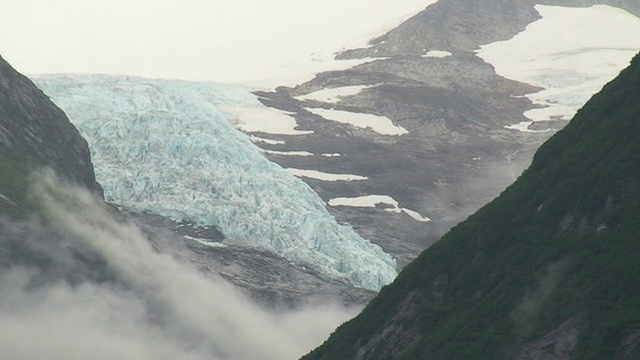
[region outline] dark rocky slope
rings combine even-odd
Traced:
[[[39,206],[32,193],[32,177],[34,173],[47,174],[46,169],[52,169],[63,182],[84,188],[100,197],[103,191],[96,181],[87,143],[61,110],[26,77],[18,73],[0,56],[0,271],[16,265],[40,269],[40,280],[61,277],[71,281],[104,279],[107,275],[104,265],[95,255],[65,247],[68,236],[61,233],[44,219],[30,221],[25,219],[37,217]],[[65,262],[51,262],[52,258],[67,258]],[[41,250],[45,247],[51,247],[46,254]]]
[[[77,130],[69,121],[64,113],[40,90],[26,77],[19,73],[0,56],[0,169],[2,174],[0,181],[0,213],[11,211],[14,212],[24,205],[26,179],[31,171],[37,168],[46,166],[52,168],[61,176],[96,193],[101,193],[101,188],[96,182],[88,146]]]
[[[640,357],[640,262],[637,257],[640,244],[640,54],[630,66],[585,105],[568,125],[539,148],[531,165],[518,180],[496,199],[453,229],[406,267],[394,283],[383,289],[359,316],[339,328],[326,343],[303,359],[636,359]]]

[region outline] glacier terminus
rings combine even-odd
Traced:
[[[168,80],[152,80],[132,77],[59,75],[34,78],[37,85],[63,109],[89,143],[98,181],[103,185],[107,200],[126,210],[150,213],[216,227],[225,236],[223,243],[238,244],[266,249],[292,262],[306,266],[329,278],[346,280],[358,287],[376,290],[391,282],[397,274],[395,260],[378,246],[363,238],[350,226],[338,224],[327,210],[325,202],[304,182],[277,164],[267,160],[249,136],[236,129],[223,109],[256,106],[256,98],[243,86]]]

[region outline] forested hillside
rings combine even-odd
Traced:
[[[636,359],[640,357],[640,259],[640,64],[639,54],[628,68],[589,101],[566,127],[551,138],[538,150],[529,169],[496,199],[450,231],[403,271],[394,283],[384,288],[358,317],[340,327],[327,342],[303,359]]]

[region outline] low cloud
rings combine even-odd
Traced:
[[[277,312],[265,310],[254,303],[238,289],[218,277],[199,273],[191,264],[178,261],[169,254],[157,252],[138,228],[117,218],[85,191],[62,186],[49,173],[35,181],[33,188],[34,197],[43,209],[44,224],[40,221],[27,223],[3,222],[0,240],[0,256],[2,263],[0,274],[0,345],[5,359],[35,359],[39,358],[72,359],[296,359],[321,343],[337,325],[355,315],[358,309],[346,309],[336,305],[308,306],[297,311]],[[95,269],[87,269],[87,264],[93,264]]]
[[[543,308],[544,303],[553,293],[556,289],[559,282],[565,274],[567,268],[570,263],[569,259],[561,259],[550,264],[546,267],[544,275],[539,279],[534,290],[527,292],[520,303],[514,309],[511,314],[511,318],[515,322],[516,330],[521,337],[525,337],[532,329],[535,322]]]

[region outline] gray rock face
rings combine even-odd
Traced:
[[[527,24],[539,18],[538,14],[532,6],[539,2],[528,0],[515,2],[508,0],[487,0],[481,1],[459,0],[447,0],[437,2],[405,22],[397,28],[372,42],[374,46],[367,49],[363,49],[348,51],[341,54],[344,58],[378,57],[405,55],[421,55],[425,50],[446,50],[455,53],[460,53],[476,49],[478,45],[508,39],[525,28]]]
[[[421,55],[426,50],[447,50],[457,54],[477,49],[479,45],[509,39],[523,30],[530,23],[540,18],[534,8],[536,4],[575,7],[585,7],[602,4],[618,7],[636,15],[640,15],[640,4],[635,0],[523,0],[519,1],[503,0],[441,0],[405,22],[397,28],[374,40],[370,48],[349,50],[340,54],[339,58],[383,57],[405,55]]]
[[[455,224],[495,197],[519,176],[540,144],[567,122],[561,121],[545,121],[542,133],[525,133],[504,128],[527,120],[522,113],[536,106],[521,95],[538,91],[536,87],[498,77],[492,66],[473,54],[480,45],[510,39],[540,17],[533,6],[539,3],[568,6],[614,5],[639,14],[640,3],[625,0],[582,1],[440,0],[386,34],[372,41],[370,47],[343,51],[337,58],[381,58],[346,70],[321,73],[311,80],[294,88],[282,87],[273,92],[258,92],[265,105],[295,113],[300,130],[314,130],[313,134],[301,136],[274,136],[279,140],[286,140],[286,145],[259,145],[265,149],[281,151],[303,150],[315,153],[341,153],[341,157],[301,157],[267,154],[270,158],[285,167],[317,170],[330,173],[347,173],[368,176],[368,181],[332,182],[304,179],[326,200],[337,197],[353,197],[373,194],[390,195],[404,207],[415,210],[434,221],[421,223],[401,214],[390,214],[381,207],[374,208],[334,207],[329,208],[339,220],[351,224],[365,237],[380,245],[405,265]],[[304,107],[326,108],[385,116],[410,132],[401,136],[384,136],[369,130],[323,120]],[[300,101],[294,98],[325,88],[333,88],[352,85],[372,85],[358,94],[341,98],[336,104],[308,100]],[[432,50],[449,51],[450,57],[432,58],[421,56]],[[274,138],[273,134],[260,136]]]
[[[217,243],[223,240],[223,236],[214,229],[204,229],[194,224],[178,223],[158,215],[126,213],[126,217],[140,227],[158,250],[193,264],[205,274],[216,274],[242,289],[253,299],[264,307],[283,309],[297,308],[311,302],[339,302],[346,306],[367,303],[376,293],[372,291],[355,288],[349,283],[326,279],[312,270],[300,265],[292,263],[270,252],[257,248],[233,245],[211,246],[207,243]]]
[[[30,80],[13,69],[5,60],[0,57],[0,153],[16,162],[29,167],[48,166],[56,170],[61,176],[97,193],[101,193],[101,187],[96,183],[87,143],[81,136],[77,130],[69,121],[63,111],[53,104],[46,95],[33,84]]]
[[[354,225],[361,234],[382,246],[404,265],[456,223],[490,200],[515,179],[528,163],[533,151],[552,133],[524,134],[503,127],[526,120],[522,113],[534,106],[527,99],[514,97],[537,91],[535,87],[505,79],[495,74],[494,69],[472,53],[479,45],[512,37],[537,17],[533,4],[502,1],[474,2],[453,0],[438,2],[379,39],[370,48],[346,51],[339,58],[386,57],[345,71],[336,71],[319,74],[312,80],[295,88],[280,88],[274,93],[259,93],[266,105],[294,112],[302,130],[314,130],[313,134],[286,138],[286,145],[267,147],[272,150],[302,149],[316,153],[335,152],[344,155],[338,158],[300,157],[268,155],[275,161],[286,167],[314,169],[331,173],[345,172],[369,177],[368,181],[343,183],[306,180],[325,200],[335,197],[350,197],[374,194],[390,195],[404,207],[415,210],[432,219],[429,223],[418,222],[401,214],[390,214],[382,209],[330,208],[338,219]],[[410,132],[401,136],[383,136],[372,131],[324,121],[306,111],[303,107],[321,107],[386,116]],[[377,85],[354,96],[343,97],[336,105],[298,100],[293,97],[322,89],[349,85]],[[443,58],[428,58],[420,56],[429,50],[445,50],[454,55]]]
[[[530,342],[524,346],[520,354],[514,360],[566,360],[570,359],[571,353],[575,347],[578,340],[579,330],[574,321],[568,320],[552,331],[541,338]]]

